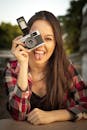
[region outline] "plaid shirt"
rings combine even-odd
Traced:
[[[26,118],[26,114],[29,113],[29,112],[31,108],[30,102],[30,98],[32,94],[31,88],[32,86],[32,80],[30,75],[29,74],[28,81],[28,87],[26,91],[23,91],[18,87],[17,82],[17,77],[19,70],[20,67],[17,61],[18,60],[13,60],[15,61],[10,61],[7,65],[5,75],[5,84],[9,93],[9,109],[11,114],[14,119],[19,120],[25,120]],[[87,119],[87,88],[84,83],[80,76],[73,65],[71,64],[70,63],[69,69],[73,77],[72,81],[73,81],[72,85],[70,87],[70,92],[66,92],[64,96],[64,106],[66,109],[74,114],[76,118],[73,119],[78,120],[82,118],[83,118]]]

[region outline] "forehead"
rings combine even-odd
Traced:
[[[40,31],[40,33],[52,34],[53,36],[53,29],[51,25],[48,21],[44,20],[36,20],[31,27],[31,30],[29,31],[35,31],[36,30]]]

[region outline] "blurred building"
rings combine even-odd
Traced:
[[[13,58],[13,56],[10,51],[11,50],[0,50],[0,87],[4,85],[2,85],[4,81],[4,77],[3,79],[4,75],[4,71],[6,67],[6,65],[9,60],[9,59]]]
[[[80,47],[81,61],[81,65],[82,63],[81,67],[82,75],[85,82],[87,83],[87,4],[86,4],[83,9],[82,12],[83,17],[82,26],[80,40]]]

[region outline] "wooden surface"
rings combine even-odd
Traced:
[[[19,121],[15,121],[12,119],[4,119],[0,120],[0,130],[87,130],[87,120],[82,120],[75,122],[68,122],[70,121],[62,122],[57,122],[45,125],[37,125],[35,126],[27,122],[21,121],[23,122]]]

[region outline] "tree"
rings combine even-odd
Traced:
[[[2,22],[0,25],[0,49],[10,49],[11,48],[12,40],[17,36],[21,34],[21,32],[18,26],[16,25],[11,25],[10,23],[6,23]]]
[[[63,33],[67,35],[64,36],[66,36],[64,42],[64,44],[68,53],[71,53],[79,51],[79,39],[81,31],[82,17],[82,10],[83,6],[87,3],[87,0],[71,0],[70,4],[70,8],[67,10],[67,14],[64,16],[60,16],[58,17],[61,23],[62,23]]]

